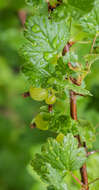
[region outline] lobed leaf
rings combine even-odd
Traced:
[[[36,154],[34,159],[32,162],[33,169],[40,175],[43,180],[44,180],[49,184],[48,189],[59,190],[64,189],[62,190],[67,190],[67,186],[64,182],[64,177],[67,173],[69,171],[73,171],[78,169],[83,165],[86,160],[86,153],[84,149],[85,148],[78,148],[78,143],[77,139],[74,138],[72,134],[69,134],[63,138],[65,139],[60,143],[59,143],[54,139],[50,138],[44,146],[42,147],[41,154]]]
[[[42,148],[41,157],[43,161],[43,163],[41,164],[49,163],[52,167],[61,172],[66,172],[67,170],[71,171],[79,169],[83,164],[86,160],[86,154],[84,148],[78,148],[78,144],[77,139],[74,138],[72,134],[68,134],[68,135],[64,137],[64,139],[62,143],[58,143],[55,139],[49,139],[47,143]],[[37,169],[35,167],[36,163],[37,165],[39,164],[35,161],[38,159],[34,159],[35,162],[32,163],[35,163],[34,168],[37,172]]]
[[[82,29],[90,35],[91,35],[95,36],[99,31],[99,10],[98,12],[99,8],[99,3],[98,0],[95,4],[94,10],[93,8],[92,11],[88,14],[87,14],[83,17],[80,19],[80,24],[82,27]]]
[[[81,10],[86,11],[84,12],[89,12],[94,6],[94,4],[95,0],[74,0],[76,1],[72,0],[70,0],[66,1],[68,0],[63,0],[63,2],[67,2],[72,6]]]
[[[87,96],[88,95],[92,96],[92,95],[88,90],[81,87],[82,86],[77,86],[77,85],[70,83],[72,82],[67,81],[66,88],[64,89],[68,90],[66,89],[74,91],[75,93],[80,94]]]
[[[48,18],[43,16],[34,16],[30,18],[26,24],[25,36],[27,40],[26,44],[24,44],[22,51],[24,56],[27,63],[23,66],[23,70],[24,74],[28,77],[31,82],[34,83],[34,86],[38,86],[38,83],[42,84],[42,78],[45,78],[50,76],[51,70],[55,68],[54,64],[57,64],[58,59],[62,53],[63,48],[67,42],[69,38],[69,35],[68,28],[65,21],[57,22],[55,22]],[[36,84],[36,79],[37,81],[37,85]],[[40,82],[38,82],[39,79]],[[39,77],[40,75],[40,79]]]
[[[73,120],[70,116],[64,114],[56,113],[49,117],[49,121],[48,130],[58,133],[58,134],[61,133],[65,135],[68,135],[66,134],[71,133],[75,135],[78,134],[78,128],[77,130],[78,125],[77,127],[77,122]]]

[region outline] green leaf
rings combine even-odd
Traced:
[[[99,3],[97,0],[97,3],[96,3],[94,8],[90,13],[85,15],[85,16],[80,19],[80,24],[82,27],[83,31],[87,32],[90,36],[91,35],[95,36],[99,31]]]
[[[78,0],[63,0],[63,3],[60,3],[60,6],[57,6],[53,12],[52,11],[51,15],[55,20],[59,20],[57,19],[61,20],[65,18],[67,21],[67,23],[71,25],[73,22],[74,20],[74,22],[77,21],[77,23],[80,18],[81,17],[88,12],[92,11],[91,10],[94,6],[94,4],[95,0],[80,0],[82,1]],[[71,29],[71,26],[70,27]]]
[[[89,122],[85,120],[81,120],[81,118],[78,122],[79,126],[78,128],[81,139],[82,142],[86,142],[86,144],[88,148],[92,148],[92,144],[96,139],[96,131],[93,125]]]
[[[49,163],[45,163],[43,158],[40,154],[36,154],[34,159],[31,164],[32,164],[34,170],[41,176],[42,180],[46,182],[49,186],[48,185],[48,189],[52,190],[56,189],[54,190],[59,190],[64,189],[62,190],[67,190],[67,186],[66,183],[64,183],[62,174],[59,173],[57,169],[53,168]]]
[[[67,186],[66,183],[63,182],[63,178],[62,177],[57,170],[53,168],[50,164],[46,164],[46,166],[45,166],[47,169],[47,174],[46,175],[48,183],[49,181],[50,187],[51,189],[52,187],[57,190],[67,190]]]
[[[73,20],[76,20],[80,18],[84,13],[82,10],[76,8],[71,6],[68,4],[61,4],[61,5],[56,7],[55,10],[53,10],[52,14],[51,12],[51,17],[55,20],[57,21],[58,19],[59,21],[65,19],[66,20],[69,27],[69,28],[72,26],[70,26]]]
[[[26,28],[25,37],[30,41],[30,45],[32,42],[32,56],[30,53],[30,58],[37,62],[41,60],[46,61],[47,61],[59,54],[63,49],[64,46],[68,40],[69,36],[68,29],[66,25],[66,22],[63,21],[59,23],[57,22],[51,21],[53,20],[46,18],[48,17],[41,16],[43,17],[38,16],[34,16],[30,18],[29,19],[26,25],[27,29]],[[37,57],[34,57],[35,56]]]
[[[29,64],[28,62],[24,64],[21,69],[22,72],[25,76],[29,83],[29,86],[38,87],[45,87],[46,81],[47,83],[48,77],[51,75],[43,68],[43,64],[40,68],[39,70],[39,65],[37,65],[30,63]]]
[[[46,76],[50,75],[50,69],[51,65],[56,64],[57,64],[58,56],[59,58],[62,53],[63,47],[64,47],[69,38],[69,34],[67,26],[65,21],[57,22],[55,22],[48,18],[43,16],[34,16],[30,18],[29,19],[26,24],[25,36],[27,39],[27,40],[22,49],[22,52],[25,59],[28,64],[24,66],[23,67],[23,71],[25,75],[29,77],[29,80],[33,83],[38,87],[38,80],[40,79],[40,86],[43,82],[41,78],[46,78]],[[37,81],[37,86],[36,83],[36,79]],[[31,69],[30,67],[31,64]]]
[[[92,96],[92,95],[89,91],[85,89],[80,86],[78,86],[72,83],[67,81],[66,88],[64,89],[68,90],[66,89],[71,90],[79,94],[85,95],[85,96],[89,95]]]
[[[77,170],[85,163],[86,159],[86,153],[84,149],[85,148],[78,148],[78,142],[76,138],[74,138],[72,134],[69,134],[63,138],[65,139],[60,143],[59,143],[54,139],[50,138],[44,146],[42,147],[41,154],[36,154],[35,157],[32,162],[33,169],[40,175],[43,180],[44,180],[49,184],[48,189],[52,189],[59,190],[64,189],[62,190],[67,190],[67,187],[63,180],[66,175],[68,171],[72,171]],[[50,186],[52,187],[49,187]]]
[[[32,7],[33,16],[34,15],[41,15],[39,16],[44,15],[48,16],[48,4],[46,0],[25,0],[26,4],[31,7]]]
[[[70,116],[64,114],[56,113],[57,114],[50,115],[49,120],[48,130],[52,131],[58,133],[56,134],[63,133],[64,135],[68,135],[66,134],[71,133],[75,135],[79,133],[78,132],[77,126],[78,128],[77,122],[73,120]]]
[[[94,1],[96,0],[63,0],[63,2],[67,2],[72,6],[76,8],[80,9],[87,12],[91,10],[93,8],[94,4]]]
[[[72,134],[68,134],[68,135],[64,137],[64,139],[62,143],[58,143],[55,139],[49,139],[46,145],[43,146],[42,149],[41,157],[44,162],[42,163],[48,163],[54,168],[59,171],[63,172],[63,173],[67,171],[67,170],[71,171],[79,169],[83,164],[86,160],[86,154],[84,148],[78,148],[78,144],[77,139],[74,138]],[[33,163],[36,164],[38,164],[37,163]],[[36,162],[36,158],[35,161]],[[35,165],[34,166],[35,168]]]

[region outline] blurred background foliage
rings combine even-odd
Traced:
[[[33,130],[29,128],[30,122],[35,114],[38,112],[39,104],[29,98],[25,99],[21,95],[26,89],[26,82],[23,75],[20,72],[20,68],[23,61],[19,54],[19,49],[24,39],[23,34],[24,27],[23,26],[26,15],[32,14],[32,9],[25,6],[25,0],[0,0],[0,190],[44,190],[46,189],[44,185],[37,176],[31,169],[30,162],[35,152],[40,151],[41,144],[45,142],[46,138],[52,134],[34,129]],[[93,97],[83,98],[78,99],[78,117],[85,118],[92,122],[95,127],[97,126],[97,136],[96,141],[94,144],[94,148],[95,150],[99,149],[99,140],[98,136],[99,132],[99,115],[98,117],[99,109],[99,66],[98,62],[95,62],[92,67],[92,73],[87,77],[86,81],[88,88],[94,96]],[[88,166],[89,177],[90,181],[95,178],[99,176],[99,153],[89,157]],[[99,190],[99,183],[97,182],[93,185],[95,186],[91,185],[92,190]],[[74,181],[73,180],[71,185],[70,190],[77,189]],[[69,176],[68,182],[71,180]]]

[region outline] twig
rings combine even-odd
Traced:
[[[87,184],[89,185],[99,180],[99,178],[97,178],[92,181]]]

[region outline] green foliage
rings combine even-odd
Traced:
[[[37,154],[32,162],[32,165],[35,171],[50,185],[53,185],[53,181],[54,179],[54,184],[56,189],[59,190],[63,187],[63,189],[66,189],[66,184],[63,184],[62,181],[63,181],[62,178],[63,177],[70,171],[76,170],[80,168],[85,161],[86,159],[85,152],[84,148],[79,148],[78,150],[78,143],[76,139],[71,135],[73,134],[68,134],[68,135],[64,137],[63,142],[59,143],[54,139],[49,139],[47,143],[42,147],[42,151],[41,154]]]
[[[80,23],[84,31],[88,33],[90,35],[94,35],[95,36],[99,31],[99,14],[98,9],[99,11],[99,4],[97,0],[96,2],[98,3],[96,3],[94,8],[92,10],[88,15],[86,15],[80,19]]]
[[[66,84],[66,89],[74,91],[76,93],[81,94],[86,96],[87,95],[93,96],[92,95],[89,91],[85,89],[80,86],[80,87],[75,85],[70,82]]]
[[[66,1],[68,0],[63,0],[63,2],[67,2],[68,3],[72,6],[74,6],[74,7],[82,10],[87,12],[91,10],[93,8],[94,4],[94,1],[96,0],[78,0],[72,1],[74,0],[70,0]]]
[[[27,62],[23,67],[23,71],[25,75],[26,75],[33,86],[45,86],[47,81],[51,75],[50,72],[55,72],[55,66],[57,63],[60,56],[61,56],[64,45],[65,45],[69,38],[68,29],[65,23],[64,22],[58,23],[54,22],[46,17],[42,16],[43,17],[38,16],[34,16],[29,19],[29,22],[27,22],[26,27],[25,36],[28,40],[23,48],[23,54]],[[34,73],[34,77],[33,75],[32,73]]]
[[[78,133],[77,128],[77,122],[72,119],[71,118],[71,117],[64,114],[65,115],[61,114],[53,114],[53,115],[49,117],[49,124],[48,129],[59,134],[59,133],[63,133],[65,135],[69,133],[71,133],[75,135]]]
[[[72,96],[70,97],[70,91],[74,92],[74,95],[87,96],[92,96],[92,93],[86,89],[86,76],[90,73],[92,64],[99,60],[98,43],[99,30],[98,23],[99,25],[98,12],[98,0],[80,0],[82,1],[65,0],[61,1],[57,0],[51,0],[47,1],[41,0],[29,1],[26,2],[33,6],[34,16],[28,18],[26,22],[24,35],[25,37],[24,43],[21,51],[24,58],[24,63],[22,66],[22,70],[28,82],[28,89],[32,98],[37,101],[42,101],[40,111],[32,120],[32,125],[40,130],[46,131],[47,130],[53,132],[56,138],[50,138],[44,146],[42,147],[41,154],[36,154],[32,162],[32,167],[41,177],[43,181],[47,183],[47,190],[67,190],[68,183],[65,180],[66,177],[76,170],[79,170],[86,161],[86,150],[82,147],[84,143],[88,148],[92,148],[92,144],[95,140],[96,132],[94,127],[86,120],[79,119],[75,121],[70,116],[68,107],[70,98],[73,101]],[[63,106],[64,102],[67,106],[67,111]],[[79,145],[76,138],[80,138]],[[80,97],[77,101],[82,100]],[[58,108],[60,104],[62,107]]]
[[[69,116],[65,114],[53,112],[54,113],[48,113],[48,111],[46,112],[47,111],[43,112],[45,111],[42,112],[36,116],[33,120],[36,124],[38,129],[39,128],[42,130],[44,130],[44,126],[45,126],[45,130],[47,130],[57,133],[55,134],[63,133],[65,135],[68,133],[73,133],[74,135],[78,134],[78,131],[77,126],[78,128],[77,124],[78,125],[77,121],[75,121]],[[35,121],[38,119],[39,124]],[[41,115],[42,117],[42,123],[41,120]],[[40,123],[40,127],[39,126]]]
[[[99,87],[98,83],[99,79],[99,66],[98,62],[99,58],[99,37],[98,33],[99,29],[99,16],[98,12],[99,6],[99,1],[96,0],[93,6],[93,1],[68,1],[64,0],[64,3],[54,0],[49,0],[51,7],[48,13],[48,3],[44,0],[26,0],[30,8],[25,8],[25,1],[21,0],[14,1],[0,0],[0,85],[0,190],[22,190],[20,189],[29,190],[46,190],[46,185],[41,183],[38,177],[34,173],[30,165],[30,161],[35,153],[39,151],[41,145],[37,145],[44,143],[47,137],[52,136],[54,137],[49,140],[52,144],[55,151],[58,146],[58,150],[62,150],[66,155],[64,159],[65,167],[71,170],[73,166],[71,162],[79,164],[79,168],[83,163],[82,158],[86,159],[84,151],[80,151],[80,156],[78,156],[79,148],[73,148],[74,143],[73,136],[71,138],[70,134],[75,135],[79,134],[82,142],[86,142],[88,148],[93,149],[93,143],[95,139],[95,134],[99,132],[99,130],[95,131],[96,124],[99,123]],[[75,183],[68,170],[66,169],[66,173],[52,166],[52,157],[55,153],[55,159],[59,151],[54,152],[49,149],[49,144],[44,146],[46,151],[42,150],[42,152],[39,156],[37,165],[39,173],[40,168],[43,168],[40,174],[45,182],[46,181],[48,190],[73,190],[71,189],[77,190],[81,187]],[[49,114],[47,103],[51,101],[45,101],[45,97],[35,94],[36,99],[27,98],[27,100],[21,97],[21,93],[28,90],[31,86],[35,88],[43,88],[45,92],[46,90],[51,98],[53,89],[56,100],[53,105],[53,111]],[[70,116],[69,111],[69,91],[72,90],[87,96],[86,98],[80,97],[77,98],[78,108],[78,121],[74,121]],[[98,154],[90,156],[87,160],[87,166],[89,182],[99,177],[98,167],[99,169],[99,158]],[[25,13],[35,15],[27,19],[26,27],[25,31],[26,39],[23,38],[22,30],[23,30],[19,15],[21,8],[24,9]],[[83,73],[85,77],[90,71],[90,67],[93,62],[92,72],[85,80],[81,86],[77,86],[71,82],[69,78],[72,77],[76,79]],[[74,41],[75,43],[63,57],[62,55],[63,47],[70,41]],[[30,120],[33,116],[36,125],[40,130],[28,128]],[[40,161],[40,156],[47,153],[47,148],[50,153],[52,151],[53,155],[48,155],[48,161],[42,160]],[[18,53],[19,45],[25,43],[22,50],[25,55],[23,60]],[[99,190],[99,181],[90,185],[90,190]],[[94,149],[99,149],[99,139],[97,134],[97,140],[94,144]],[[22,65],[22,70],[26,77],[25,79],[19,72],[20,62]],[[31,29],[36,23],[40,29],[40,30],[35,33],[36,28]],[[95,36],[96,40],[92,53],[90,52]],[[77,171],[71,171],[79,178],[79,174],[78,167]],[[68,143],[63,143],[64,136],[68,137]],[[59,160],[53,159],[56,164],[60,165]],[[39,106],[43,106],[40,111],[39,115],[35,116],[39,111]],[[41,100],[43,98],[42,102],[38,104],[37,100]],[[88,62],[89,67],[86,69],[86,62]],[[91,92],[90,94],[85,88],[89,89]],[[63,151],[62,149],[63,145],[66,146]],[[67,64],[71,61],[71,66]],[[42,18],[45,22],[42,24]],[[71,155],[69,154],[69,150],[71,150]],[[94,95],[89,97],[86,95],[90,95]],[[62,157],[62,153],[58,155]],[[92,121],[94,126],[91,125]],[[85,119],[79,119],[80,117]]]

